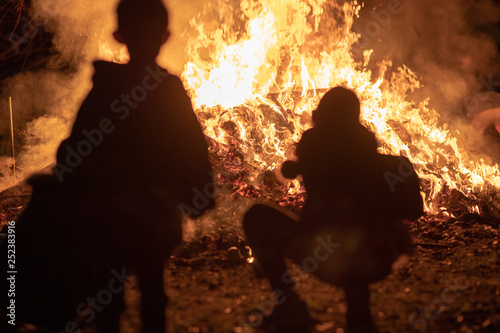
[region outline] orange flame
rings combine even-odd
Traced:
[[[434,213],[440,212],[437,196],[445,186],[468,195],[500,186],[500,174],[497,165],[488,165],[482,160],[473,160],[458,144],[458,135],[439,123],[439,114],[428,106],[428,101],[416,103],[408,100],[408,93],[420,88],[420,83],[415,74],[407,67],[395,69],[389,60],[380,64],[378,78],[366,67],[373,51],[365,51],[363,62],[355,61],[351,51],[360,36],[351,29],[360,8],[356,1],[342,5],[326,0],[242,0],[239,7],[233,7],[228,1],[220,0],[217,7],[211,1],[207,8],[220,18],[220,24],[209,26],[193,19],[190,23],[199,35],[188,42],[188,60],[181,78],[189,90],[199,119],[217,154],[234,173],[231,181],[236,182],[244,178],[248,186],[261,187],[263,170],[273,171],[292,155],[294,145],[309,126],[311,112],[327,89],[341,84],[355,90],[362,103],[362,123],[376,133],[381,144],[380,153],[405,155],[412,161],[418,173],[430,186],[424,193],[427,211]],[[287,197],[303,192],[297,180],[288,185]],[[120,54],[107,54],[108,59],[127,60]]]

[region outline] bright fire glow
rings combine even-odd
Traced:
[[[378,135],[381,153],[406,155],[414,164],[420,177],[428,184],[424,192],[427,210],[432,213],[439,212],[438,194],[446,186],[468,195],[500,186],[499,167],[472,160],[458,144],[455,134],[439,123],[439,114],[428,106],[427,101],[415,103],[407,99],[408,93],[418,89],[420,84],[415,74],[408,68],[393,69],[390,62],[380,63],[379,76],[375,77],[366,67],[372,52],[365,50],[363,62],[355,61],[351,51],[359,37],[351,28],[360,6],[347,2],[342,5],[326,0],[242,0],[239,8],[234,8],[226,1],[220,1],[220,24],[207,26],[194,20],[190,23],[199,35],[188,42],[188,60],[182,78],[191,95],[196,112],[207,137],[211,138],[211,147],[219,179],[223,183],[235,183],[238,195],[245,195],[253,189],[260,193],[270,192],[266,187],[266,178],[288,158],[292,157],[295,144],[310,125],[310,114],[329,87],[344,85],[356,91],[362,103],[362,123]],[[298,182],[294,181],[284,188],[289,198],[302,191]],[[124,62],[124,54],[116,54],[104,56]]]

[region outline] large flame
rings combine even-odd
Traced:
[[[444,187],[458,190],[467,195],[483,192],[494,187],[500,187],[500,176],[498,168],[472,159],[459,145],[457,135],[439,122],[439,114],[428,106],[427,101],[416,103],[409,100],[408,94],[419,88],[420,84],[415,74],[407,67],[395,69],[389,61],[380,64],[376,78],[367,67],[372,51],[364,51],[362,61],[355,60],[351,52],[359,37],[351,28],[360,8],[357,2],[340,4],[325,0],[242,0],[236,8],[227,0],[208,3],[205,13],[212,16],[211,25],[194,20],[190,23],[199,36],[190,40],[188,46],[189,59],[181,78],[189,90],[198,116],[206,135],[210,138],[220,181],[234,184],[241,196],[266,187],[266,179],[274,177],[272,171],[293,155],[294,145],[309,126],[311,112],[327,89],[341,84],[356,91],[361,101],[363,124],[377,134],[381,147],[379,152],[407,156],[414,164],[419,175],[427,183],[423,192],[426,200],[426,209],[433,214],[441,210],[437,197]],[[291,198],[302,191],[298,182],[294,181],[282,188],[288,191],[285,198]],[[124,54],[115,54],[113,58],[124,61]]]

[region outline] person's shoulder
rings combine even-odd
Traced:
[[[332,130],[323,128],[316,127],[312,127],[304,132],[301,138],[301,142],[309,142],[322,141],[329,140],[331,135],[332,135]]]
[[[364,132],[369,134],[374,135],[374,133],[365,125],[361,123],[359,123],[358,129]]]
[[[306,150],[313,144],[314,146],[317,141],[321,140],[321,135],[320,131],[316,128],[315,129],[314,127],[307,130],[303,133],[299,142],[297,146],[297,153],[300,154]]]
[[[376,139],[376,135],[369,129],[365,126],[361,124],[360,125],[360,131],[365,138],[369,138],[371,141],[372,139],[374,140]]]
[[[171,73],[163,67],[157,64],[153,66],[149,65],[146,68],[147,75],[151,76],[159,83],[163,85],[167,85],[171,88],[180,88],[184,89],[181,79],[177,76]]]
[[[169,73],[167,80],[168,83],[175,88],[183,90],[185,90],[182,80],[177,76]]]
[[[376,153],[377,150],[379,145],[375,134],[366,127],[364,125],[360,124],[357,135],[359,144],[367,150]]]
[[[93,62],[94,70],[95,68],[96,73],[101,71],[118,70],[124,67],[124,65],[111,62],[103,61],[104,60],[100,60]]]
[[[189,99],[186,88],[185,87],[182,80],[177,76],[172,74],[169,74],[165,79],[163,83],[165,88],[164,92],[170,96],[170,98],[178,99],[182,100],[187,99]]]
[[[310,138],[316,136],[320,134],[319,132],[320,132],[317,128],[313,127],[305,131],[302,135],[302,139],[305,138]]]
[[[111,77],[117,77],[122,70],[123,72],[124,65],[105,61],[99,60],[100,61],[95,61],[93,64],[94,70],[93,81],[107,80]]]

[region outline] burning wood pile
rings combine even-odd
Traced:
[[[405,6],[424,6],[430,3],[404,2],[405,8],[394,6],[395,1],[259,0],[219,0],[207,2],[202,16],[190,21],[192,33],[183,52],[188,57],[181,76],[209,144],[209,154],[217,184],[217,207],[201,219],[196,229],[186,221],[190,238],[177,248],[171,261],[172,279],[187,291],[186,283],[197,282],[193,274],[239,268],[239,274],[220,274],[223,278],[202,278],[209,291],[224,291],[227,275],[237,275],[245,284],[237,293],[254,286],[246,281],[255,274],[242,264],[253,260],[252,253],[239,227],[244,211],[252,200],[266,198],[297,212],[305,202],[305,191],[301,179],[287,180],[278,172],[284,160],[293,159],[295,147],[303,132],[311,126],[311,114],[326,91],[335,86],[345,86],[355,91],[361,102],[361,122],[377,136],[380,153],[406,156],[418,172],[427,215],[409,226],[414,244],[418,246],[419,257],[397,274],[407,277],[404,286],[389,285],[386,290],[403,290],[410,296],[409,281],[419,281],[410,287],[419,292],[436,283],[434,271],[441,272],[444,263],[455,274],[457,270],[472,275],[493,270],[498,261],[498,229],[500,225],[500,185],[499,156],[488,156],[483,149],[487,144],[477,145],[482,134],[468,124],[471,117],[459,119],[431,106],[429,98],[421,98],[422,78],[399,60],[397,54],[381,55],[360,45],[362,38],[377,42],[380,35],[367,27],[387,28],[388,20],[412,11]],[[119,63],[128,62],[127,50],[112,43],[107,35],[112,19],[100,16],[105,10],[82,10],[84,6],[100,9],[108,2],[76,2],[60,7],[56,16],[48,19],[57,37],[51,45],[52,35],[41,28],[32,33],[26,27],[38,27],[22,20],[33,16],[29,1],[11,0],[0,8],[5,15],[1,18],[3,36],[13,31],[21,38],[5,41],[8,51],[1,54],[0,63],[5,70],[0,79],[50,62],[50,58],[42,56],[51,48],[60,52],[64,42],[79,46],[65,51],[63,59],[68,59],[74,76],[66,80],[65,94],[54,94],[56,100],[46,104],[47,113],[31,125],[31,140],[37,143],[25,148],[24,154],[38,155],[37,146],[50,147],[42,154],[43,166],[52,163],[55,148],[64,134],[60,127],[69,127],[71,117],[89,86],[73,82],[89,82],[91,56]],[[9,221],[17,219],[30,200],[30,187],[22,184],[0,193],[0,230]],[[488,273],[495,281],[482,288],[484,297],[470,312],[476,311],[486,329],[495,319],[484,320],[482,313],[492,312],[498,318],[494,302],[488,301],[492,294],[499,295],[494,273]],[[70,28],[61,17],[84,23],[86,14],[95,26],[86,34]],[[454,311],[447,309],[446,313],[466,313],[450,320],[451,328],[464,321],[471,322],[465,306],[459,308]],[[370,10],[368,16],[371,20],[360,33],[353,29],[363,8]],[[54,133],[36,128],[44,120],[57,122]],[[416,309],[395,306],[394,314],[387,313],[386,318],[395,318],[403,312],[410,314]],[[470,280],[471,293],[478,293],[480,283]],[[199,297],[208,293],[194,287],[189,291]],[[32,134],[39,132],[50,133],[51,141]],[[34,1],[42,7],[51,0]],[[209,314],[213,316],[214,302],[212,297]],[[444,6],[461,2],[457,0],[440,4]],[[230,314],[232,308],[226,307],[221,313]],[[56,72],[62,72],[59,60]],[[448,86],[444,91],[454,91]],[[331,311],[322,311],[329,316]]]
[[[256,114],[267,121],[268,126],[272,124],[275,131],[275,137],[279,140],[285,140],[294,133],[293,122],[286,119],[286,115],[276,112],[266,105],[259,105],[253,110],[247,107],[237,107],[230,111],[215,107],[208,110],[204,108],[198,110],[199,118],[206,121],[210,119],[210,111],[220,115],[220,126],[216,136],[224,141],[222,142],[207,136],[210,146],[210,157],[219,184],[231,193],[235,197],[266,198],[293,209],[299,208],[304,201],[305,192],[300,182],[296,181],[291,182],[284,179],[277,170],[262,168],[260,164],[280,166],[284,160],[283,156],[271,154],[265,155],[265,150],[269,148],[268,138],[261,132],[254,131],[249,134],[253,145],[247,145],[242,138],[240,124],[251,123]],[[426,205],[439,208],[432,215],[445,219],[485,219],[491,223],[500,221],[500,196],[493,185],[478,192],[469,191],[465,193],[456,188],[451,188],[446,182],[439,191],[434,192],[432,180],[425,177],[425,175],[434,175],[438,179],[444,182],[444,178],[439,175],[440,168],[446,168],[447,164],[440,165],[436,163],[421,167],[419,174],[423,175],[421,179],[421,189],[425,198],[429,198]],[[254,161],[250,157],[258,154],[263,154],[265,158],[261,161]],[[286,151],[293,151],[294,145],[292,141]],[[404,130],[395,125],[395,130]],[[444,144],[439,147],[446,149]],[[459,175],[465,179],[465,174]]]
[[[231,188],[235,196],[266,197],[287,206],[292,206],[303,201],[304,190],[298,181],[284,181],[276,171],[286,159],[293,158],[294,146],[303,131],[311,126],[310,114],[327,87],[345,85],[355,90],[361,99],[363,124],[377,135],[381,153],[406,156],[412,161],[421,179],[422,193],[426,202],[426,210],[431,214],[453,219],[464,214],[482,215],[492,219],[500,218],[498,198],[495,194],[500,182],[498,167],[492,159],[483,155],[467,141],[467,137],[477,135],[472,128],[460,129],[462,133],[442,120],[440,114],[429,106],[429,100],[411,102],[412,93],[422,87],[416,75],[407,67],[393,68],[390,60],[379,63],[376,72],[367,66],[372,52],[364,51],[361,61],[355,59],[351,52],[357,45],[359,35],[353,32],[352,25],[361,7],[352,3],[316,3],[260,1],[258,5],[242,1],[240,7],[216,6],[208,8],[223,17],[230,12],[235,18],[216,26],[193,22],[199,35],[188,43],[190,57],[183,74],[185,85],[190,88],[197,114],[211,145],[211,154],[218,181],[223,185]]]
[[[405,66],[395,67],[389,57],[373,65],[372,57],[376,57],[371,50],[359,48],[360,38],[367,37],[355,32],[353,28],[362,8],[357,2],[329,1],[221,1],[207,3],[202,17],[191,21],[191,30],[196,33],[188,40],[185,52],[188,56],[182,76],[185,86],[190,92],[195,109],[210,146],[210,153],[217,180],[223,189],[234,197],[268,198],[289,207],[298,207],[304,200],[304,190],[299,180],[285,181],[277,171],[284,160],[293,158],[295,144],[303,132],[311,126],[311,114],[323,94],[329,87],[344,85],[354,90],[362,102],[362,123],[377,135],[381,153],[406,156],[412,161],[420,177],[427,212],[431,215],[456,218],[464,214],[474,214],[498,219],[499,199],[495,193],[500,185],[500,173],[494,161],[472,147],[468,138],[477,135],[472,128],[462,128],[446,122],[443,116],[430,106],[428,99],[413,98],[422,86],[417,75]],[[101,57],[109,61],[126,62],[128,57],[124,49],[102,40],[99,33],[98,51]],[[22,1],[10,1],[5,5],[8,13],[32,14],[27,10],[29,3]],[[2,26],[11,26],[15,16],[2,18]],[[376,13],[390,10],[377,2]],[[23,50],[31,52],[28,46],[23,44]]]

